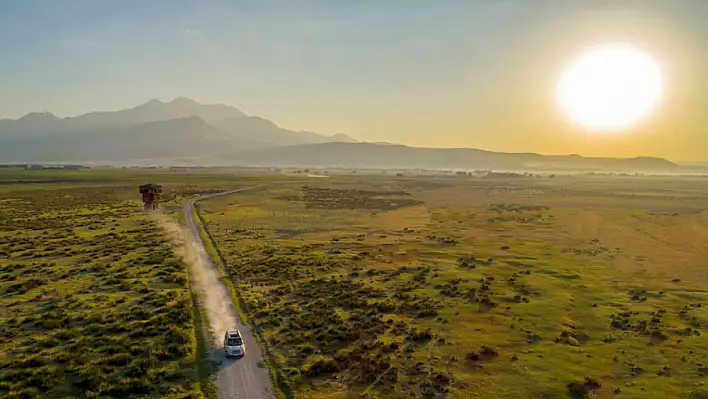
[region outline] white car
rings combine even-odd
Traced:
[[[230,330],[226,332],[224,338],[224,348],[226,357],[243,357],[245,354],[245,344],[242,338],[241,333],[237,330]]]

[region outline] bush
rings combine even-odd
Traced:
[[[585,377],[584,381],[580,382],[576,381],[572,382],[567,385],[569,393],[573,398],[589,398],[590,394],[595,392],[601,386],[600,382],[590,377]]]

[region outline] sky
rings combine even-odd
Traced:
[[[33,111],[48,111],[63,117],[93,111],[129,108],[155,98],[166,101],[182,96],[206,103],[230,104],[249,114],[269,118],[283,127],[329,134],[344,133],[365,141],[387,141],[417,146],[472,147],[499,151],[598,156],[659,156],[678,161],[708,161],[708,44],[708,0],[441,0],[281,0],[149,0],[96,1],[92,0],[0,0],[0,118],[16,118]],[[664,82],[664,95],[655,114],[632,128],[613,134],[597,134],[570,123],[555,102],[555,86],[565,66],[588,46],[610,41],[631,42],[658,60]]]

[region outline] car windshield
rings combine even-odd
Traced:
[[[238,346],[242,344],[242,342],[241,338],[228,338],[227,341],[227,345],[230,346]]]

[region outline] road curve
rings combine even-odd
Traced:
[[[207,195],[184,201],[183,208],[191,244],[199,259],[193,266],[193,275],[194,288],[199,294],[199,299],[208,316],[214,340],[214,347],[211,357],[219,365],[215,381],[220,399],[274,399],[272,383],[267,369],[259,366],[262,355],[261,350],[249,328],[241,322],[233,303],[227,287],[221,279],[221,273],[208,256],[198,232],[197,222],[194,218],[192,210],[195,202],[204,199],[236,193],[253,189],[260,186],[256,186]],[[246,355],[240,359],[226,359],[223,350],[223,337],[226,330],[235,328],[240,330],[246,345]]]

